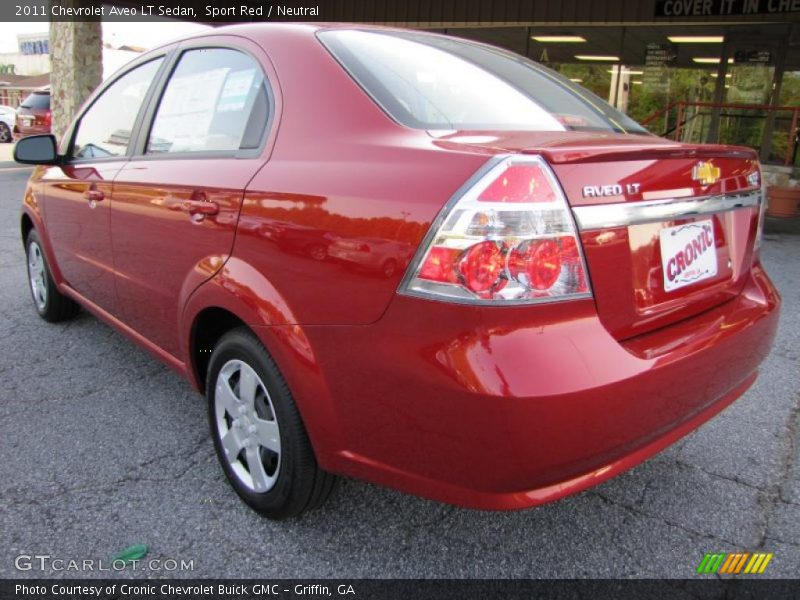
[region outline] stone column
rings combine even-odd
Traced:
[[[49,36],[51,67],[50,83],[51,88],[52,131],[60,139],[81,105],[102,80],[102,30],[100,21],[90,22],[51,22]],[[61,5],[72,3],[61,1]]]

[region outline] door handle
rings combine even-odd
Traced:
[[[209,200],[203,191],[194,191],[188,199],[181,199],[169,196],[165,200],[164,205],[171,210],[177,210],[188,213],[196,221],[200,221],[207,216],[215,215],[219,213],[219,203]]]
[[[219,211],[219,206],[216,202],[205,200],[191,199],[182,202],[181,207],[182,210],[191,214],[206,215],[216,215]]]
[[[102,201],[104,198],[104,192],[95,188],[89,188],[83,192],[83,196],[87,201],[93,202]]]

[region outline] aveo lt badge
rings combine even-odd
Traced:
[[[633,195],[639,193],[641,186],[639,183],[628,183],[625,184],[591,185],[583,187],[583,197],[597,197],[620,196],[624,194]]]

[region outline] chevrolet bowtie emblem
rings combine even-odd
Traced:
[[[701,161],[692,168],[692,179],[699,182],[703,185],[710,185],[716,182],[720,178],[721,172],[720,168],[715,166],[710,162],[705,162]]]

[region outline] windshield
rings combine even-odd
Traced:
[[[21,107],[32,109],[50,109],[50,93],[33,92],[22,102]]]
[[[319,33],[319,38],[334,56],[369,95],[396,121],[406,126],[419,129],[562,131],[579,130],[648,133],[641,126],[590,92],[574,84],[567,79],[521,56],[497,48],[441,36],[412,32],[348,30],[327,30]]]

